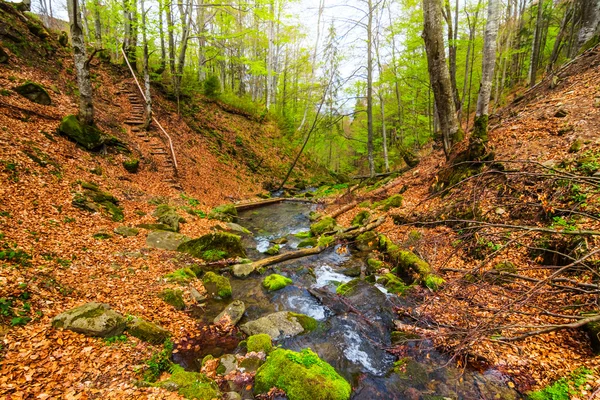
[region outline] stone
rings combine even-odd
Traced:
[[[45,105],[51,105],[52,103],[51,99],[48,93],[44,88],[44,87],[36,83],[31,82],[27,82],[21,85],[14,88],[14,91],[25,97],[31,101],[38,104]]]
[[[554,117],[559,118],[563,118],[567,116],[568,114],[568,113],[565,109],[561,108],[559,108],[554,115]]]
[[[219,220],[225,222],[237,222],[237,210],[233,204],[226,204],[213,208],[208,215],[209,219],[214,219]]]
[[[191,240],[181,244],[176,250],[189,254],[195,257],[205,259],[209,261],[216,261],[219,259],[229,257],[246,257],[246,251],[242,244],[240,236],[224,232],[216,232],[207,234],[196,239]]]
[[[271,337],[267,334],[259,334],[250,336],[247,340],[247,348],[248,352],[262,352],[268,354],[272,349],[272,344]]]
[[[265,361],[263,354],[251,353],[245,356],[245,358],[238,363],[238,369],[244,372],[249,373],[255,373],[261,365],[263,365]]]
[[[276,245],[278,245],[284,244],[288,243],[288,239],[286,237],[282,237],[280,238],[274,239],[269,242]]]
[[[160,292],[158,296],[166,303],[172,306],[178,310],[185,310],[186,305],[183,299],[183,292],[178,289],[173,289],[167,288]]]
[[[85,125],[80,122],[75,115],[69,115],[62,120],[58,130],[62,134],[88,150],[95,150],[104,144],[104,139],[100,131],[94,126]]]
[[[306,324],[302,324],[303,317],[310,318],[301,314],[297,314],[286,311],[280,311],[241,325],[242,331],[249,335],[266,334],[270,336],[273,340],[277,340],[285,338],[292,337],[305,332],[305,326],[306,326],[308,331],[311,328]]]
[[[279,290],[293,283],[292,279],[278,274],[272,274],[264,278],[262,284],[265,288],[269,291],[274,291]]]
[[[229,298],[232,294],[232,290],[231,285],[229,279],[223,276],[217,274],[213,272],[207,272],[202,279],[203,284],[206,289],[207,293],[213,297],[225,298]]]
[[[379,246],[378,234],[372,231],[368,231],[363,233],[356,238],[355,244],[359,251],[371,251],[376,250]]]
[[[184,371],[184,368],[174,363],[170,368],[171,372],[171,376],[167,380],[159,382],[155,385],[171,391],[176,391],[182,396],[189,399],[208,400],[221,398],[221,394],[218,387],[217,383],[210,379],[205,375],[200,373]]]
[[[241,319],[245,311],[245,305],[243,301],[239,300],[235,300],[226,307],[213,321],[214,324],[224,327],[232,327],[236,325]]]
[[[124,169],[131,173],[137,173],[139,168],[139,160],[137,159],[128,159],[130,160],[123,161],[123,165]]]
[[[227,222],[223,225],[225,225],[225,230],[236,232],[244,234],[252,234],[249,230],[242,226],[236,223],[231,222]],[[216,228],[217,229],[222,228],[219,224]]]
[[[189,289],[190,293],[190,294],[195,301],[200,304],[204,303],[207,299],[207,297],[203,295],[194,287],[190,285]]]
[[[136,236],[139,234],[139,230],[135,228],[131,227],[124,226],[120,226],[114,229],[114,233],[124,237],[129,237]]]
[[[168,226],[170,231],[177,232],[179,231],[179,224],[184,221],[181,216],[177,212],[176,208],[170,206],[166,204],[160,204],[156,209],[153,214],[154,217],[157,218],[157,222],[164,225]]]
[[[254,394],[267,393],[272,387],[276,387],[284,391],[289,400],[304,400],[308,399],[331,400],[349,400],[351,392],[351,386],[343,377],[338,374],[332,366],[322,360],[313,352],[309,349],[305,349],[299,352],[283,349],[277,349],[272,352],[265,363],[258,370],[255,377]]]
[[[310,230],[313,236],[319,236],[324,233],[334,231],[337,227],[336,220],[328,216],[327,216],[311,225]]]
[[[279,254],[280,250],[280,246],[276,244],[276,245],[273,246],[269,248],[264,253],[271,256]]]
[[[181,234],[169,231],[164,231],[158,230],[149,233],[146,240],[147,247],[169,250],[174,251],[178,249],[180,245],[187,242],[191,240],[191,238]]]
[[[127,323],[127,331],[133,336],[141,340],[155,345],[164,343],[166,339],[170,337],[171,335],[169,331],[153,323],[144,320],[140,318],[135,318]]]
[[[242,400],[242,399],[241,395],[235,392],[228,392],[223,394],[223,400]]]
[[[254,268],[251,263],[246,263],[248,264],[237,264],[232,266],[232,273],[235,277],[240,278],[244,278],[248,276],[253,272],[254,272]]]
[[[237,358],[232,354],[228,354],[223,356],[219,359],[220,363],[218,368],[217,369],[217,373],[221,374],[222,375],[226,375],[235,370],[236,370],[237,366]]]
[[[318,245],[318,240],[315,238],[310,237],[301,241],[297,246],[298,248],[302,248],[315,247]]]
[[[364,225],[370,220],[371,214],[368,210],[363,210],[358,213],[353,219],[351,223],[352,226],[362,226]]]
[[[52,322],[52,326],[56,328],[61,328],[84,334],[88,336],[103,337],[110,337],[119,335],[126,329],[126,320],[122,315],[112,310],[108,304],[90,302],[60,314],[53,318]]]

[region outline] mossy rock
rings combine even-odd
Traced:
[[[363,210],[358,213],[353,219],[351,223],[352,226],[362,226],[364,225],[370,220],[371,214],[368,210]]]
[[[102,232],[98,232],[92,235],[93,238],[99,240],[104,240],[109,239],[113,236],[109,234],[109,233],[101,231]]]
[[[424,282],[425,286],[434,291],[438,290],[445,282],[446,281],[442,278],[438,276],[433,274],[430,274],[425,277]]]
[[[215,232],[200,237],[181,244],[177,249],[178,251],[190,254],[195,257],[205,259],[207,255],[207,252],[220,252],[220,258],[231,257],[246,257],[246,251],[242,244],[240,236],[224,232]]]
[[[166,231],[173,232],[171,227],[165,224],[160,224],[156,223],[158,224],[140,224],[136,225],[136,228],[140,228],[145,229],[152,231]],[[176,250],[176,247],[173,249],[171,250]],[[188,238],[188,240],[192,240],[190,239]]]
[[[382,285],[391,293],[402,295],[409,289],[409,286],[406,286],[404,282],[399,278],[392,273],[388,273],[378,278],[377,283]]]
[[[273,348],[271,338],[268,334],[259,334],[250,336],[247,340],[247,352],[263,352],[266,354],[270,353]]]
[[[310,230],[313,236],[319,236],[327,232],[330,232],[335,230],[337,226],[336,221],[331,217],[327,216],[311,225]]]
[[[171,391],[175,391],[180,395],[188,399],[209,400],[221,398],[221,393],[216,382],[215,382],[201,373],[185,371],[183,367],[173,364],[170,369],[172,374],[167,380],[158,382],[155,386],[164,388]]]
[[[280,245],[277,245],[277,244],[269,248],[265,251],[265,254],[273,256],[279,254],[280,250]]]
[[[580,151],[582,147],[582,142],[580,139],[576,139],[571,145],[568,151],[570,153],[576,153]]]
[[[404,344],[409,341],[414,340],[419,340],[420,336],[416,334],[410,332],[400,331],[394,331],[390,333],[391,344],[395,345],[400,344]]]
[[[219,220],[225,222],[237,222],[237,218],[238,214],[234,204],[225,204],[219,206],[212,209],[208,215],[208,219],[214,219]]]
[[[318,244],[318,239],[310,237],[303,240],[299,243],[297,247],[300,248],[316,247]]]
[[[153,323],[148,322],[140,318],[134,318],[127,323],[127,330],[129,334],[141,340],[155,345],[164,343],[171,335],[169,331]]]
[[[379,246],[379,239],[377,233],[372,231],[368,231],[359,235],[356,239],[355,246],[361,251],[371,251],[376,250]]]
[[[184,235],[170,231],[162,229],[158,229],[153,231],[149,233],[146,239],[146,245],[152,248],[156,248],[174,251],[182,244],[192,239]]]
[[[383,268],[385,264],[384,263],[383,261],[378,260],[374,258],[370,258],[367,261],[366,275],[371,275],[375,273],[379,270]]]
[[[62,120],[58,130],[59,132],[83,147],[88,150],[95,150],[104,144],[104,139],[99,129],[94,126],[85,125],[81,123],[75,115],[69,115]]]
[[[160,298],[168,304],[172,306],[178,310],[182,310],[186,307],[185,303],[183,299],[183,292],[178,289],[173,289],[167,288],[162,291],[159,295]]]
[[[160,204],[156,209],[153,214],[154,217],[157,218],[157,222],[164,225],[168,226],[170,231],[177,232],[179,231],[179,224],[185,220],[178,214],[176,208],[170,206],[166,204]]]
[[[65,31],[61,31],[58,40],[59,43],[62,47],[66,47],[68,45],[69,41],[69,39],[67,34]]]
[[[383,211],[387,211],[393,208],[401,207],[402,205],[403,199],[401,195],[397,194],[396,194],[381,202],[381,208]]]
[[[14,88],[14,91],[25,97],[31,101],[38,104],[45,105],[51,105],[52,103],[50,96],[43,86],[33,82],[27,82],[23,84]]]
[[[188,283],[197,278],[196,274],[192,270],[191,268],[180,268],[164,276],[165,279],[169,282],[177,283],[182,284]]]
[[[232,293],[232,288],[229,279],[215,273],[211,271],[205,274],[202,279],[204,285],[208,293],[214,297],[225,298],[231,297]]]
[[[130,160],[123,161],[123,166],[128,172],[133,173],[137,173],[139,169],[139,163],[140,163],[138,159],[128,159]]]
[[[413,384],[418,385],[427,385],[430,381],[429,374],[425,366],[416,361],[412,359],[403,359],[403,368],[395,370],[403,380],[407,380]]]
[[[398,246],[394,245],[388,247],[388,255],[395,264],[397,273],[408,274],[411,270],[415,272],[424,280],[431,272],[431,269],[428,263],[411,251],[406,251],[400,250]]]
[[[53,318],[52,325],[55,328],[61,328],[84,334],[88,336],[103,337],[110,337],[120,335],[124,330],[126,326],[126,320],[122,315],[112,310],[108,304],[91,302],[62,313]]]
[[[278,349],[271,352],[265,363],[258,370],[255,377],[254,394],[260,394],[267,393],[271,388],[275,387],[284,391],[290,400],[304,400],[308,399],[331,400],[349,400],[351,392],[351,386],[344,378],[337,373],[333,367],[319,358],[317,354],[309,349],[305,349],[300,352],[282,349]]]
[[[265,288],[269,291],[276,291],[281,289],[293,283],[292,279],[278,274],[272,274],[264,278],[262,284]]]
[[[318,238],[317,243],[318,246],[323,248],[328,246],[335,242],[335,237],[333,236],[329,236],[323,235]]]
[[[350,296],[354,291],[354,290],[361,280],[357,278],[350,281],[349,282],[340,284],[336,289],[336,293],[343,296]]]
[[[278,340],[285,338],[293,337],[314,330],[318,325],[317,321],[312,317],[302,314],[295,313],[287,311],[282,311],[273,313],[252,321],[246,323],[241,326],[242,331],[248,335],[267,334],[274,340]]]
[[[136,236],[139,234],[139,230],[135,228],[126,226],[120,226],[114,229],[114,233],[124,237],[131,237]]]

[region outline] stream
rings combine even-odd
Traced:
[[[281,340],[273,344],[296,351],[309,347],[347,379],[353,387],[352,399],[424,399],[516,399],[521,397],[513,388],[509,377],[493,369],[482,371],[458,369],[448,357],[435,350],[429,341],[414,339],[392,344],[393,320],[399,318],[394,309],[415,306],[418,301],[408,296],[401,297],[388,293],[383,287],[362,281],[350,296],[342,298],[335,294],[336,287],[365,271],[367,254],[346,246],[336,245],[320,254],[281,263],[272,267],[270,273],[277,273],[293,279],[293,284],[275,292],[269,292],[261,286],[264,276],[254,274],[244,280],[230,277],[233,293],[232,300],[210,300],[196,315],[206,326],[233,300],[242,300],[247,307],[241,324],[281,310],[307,314],[320,322],[318,328],[312,332]],[[270,241],[284,237],[289,241],[281,246],[281,252],[295,250],[301,240],[293,234],[308,231],[310,226],[309,213],[314,210],[315,205],[293,202],[284,202],[240,212],[239,224],[250,230],[253,235],[242,235],[249,259],[256,260],[267,256],[262,253],[271,246]],[[208,340],[202,334],[190,337],[191,346],[183,347],[174,355],[174,361],[191,370],[198,370],[203,357],[211,353],[214,357],[245,352],[238,343],[244,338],[239,334]],[[244,400],[252,398],[252,392],[241,388],[239,392]],[[393,369],[400,357],[403,361],[400,374]]]

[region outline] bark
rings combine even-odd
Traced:
[[[192,20],[191,1],[187,3],[185,9],[183,3],[178,3],[178,4],[182,26],[182,35],[177,63],[177,69],[173,80],[175,92],[177,98],[178,114],[180,110],[180,104],[181,86],[185,63],[185,59],[187,50],[191,21]]]
[[[162,74],[166,67],[166,50],[164,32],[163,15],[164,7],[163,0],[159,0],[159,29],[161,54],[160,65],[158,73]]]
[[[205,23],[205,13],[204,0],[198,0],[198,4],[197,13],[196,23],[198,39],[198,81],[201,82],[206,79],[206,73],[204,67],[206,62],[206,58],[204,49],[206,45],[206,38],[205,36],[206,32]]]
[[[451,9],[449,0],[445,0],[445,7],[446,11],[445,16],[447,26],[449,69],[452,91],[456,109],[460,108],[460,101],[458,93],[456,78],[457,64],[457,55],[456,34],[458,30],[457,24],[453,25]],[[458,11],[458,6],[455,10]]]
[[[535,85],[540,53],[543,31],[544,24],[543,17],[543,0],[538,0],[537,16],[534,36],[529,72],[529,86],[532,87]]]
[[[554,44],[552,52],[547,68],[547,72],[552,72],[553,68],[559,57],[567,32],[567,27],[573,16],[574,8],[573,4],[568,4],[564,14],[558,34]]]
[[[367,144],[369,171],[371,177],[375,175],[374,155],[373,136],[373,56],[372,52],[373,40],[373,34],[372,30],[373,22],[373,9],[372,0],[368,0],[368,6],[367,43],[367,127],[368,131]]]
[[[79,104],[79,113],[78,117],[81,123],[88,125],[92,125],[94,121],[93,94],[85,45],[81,22],[81,18],[77,0],[68,0],[67,3],[70,22],[70,26],[74,58],[74,64],[77,75],[78,88],[80,93]]]
[[[152,120],[152,103],[150,89],[149,61],[149,56],[147,36],[146,27],[146,13],[144,5],[144,0],[141,0],[142,24],[143,50],[143,65],[144,87],[146,101],[145,104],[145,109],[146,113],[145,117],[144,129],[148,130]]]
[[[102,48],[102,30],[100,10],[100,4],[98,0],[95,0],[93,5],[94,7],[94,14],[95,34],[96,48]]]
[[[440,122],[440,126],[442,133],[444,150],[447,158],[449,157],[453,144],[462,140],[462,133],[459,128],[453,96],[449,71],[446,62],[442,24],[442,7],[441,0],[423,0],[424,26],[423,37],[425,44],[427,54],[430,82],[434,95],[436,106],[439,113]]]
[[[168,42],[168,52],[169,70],[171,77],[172,84],[175,85],[176,70],[175,69],[175,52],[174,29],[174,25],[172,13],[172,0],[166,0],[165,7],[167,24]]]

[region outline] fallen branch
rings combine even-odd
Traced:
[[[502,337],[493,339],[499,341],[516,341],[524,339],[528,337],[535,336],[560,330],[571,329],[576,329],[580,328],[589,323],[596,322],[600,321],[600,315],[596,315],[591,317],[585,318],[576,322],[571,323],[567,324],[551,325],[542,326],[538,327],[539,329],[521,334],[521,335],[513,337]]]
[[[290,202],[311,203],[315,203],[315,201],[310,199],[288,198],[275,198],[269,199],[259,200],[254,202],[240,203],[234,205],[237,211],[241,211],[259,207],[266,205],[274,204],[282,202]]]

